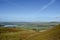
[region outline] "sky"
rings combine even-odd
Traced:
[[[22,21],[27,22],[34,22],[38,21],[39,22],[43,22],[56,21],[60,21],[60,0],[0,0],[0,22],[24,22]]]

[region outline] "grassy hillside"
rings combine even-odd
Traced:
[[[59,25],[54,28],[47,30],[49,31],[43,32],[41,33],[33,36],[28,39],[25,40],[60,40],[60,25]]]
[[[6,27],[8,28],[2,27],[0,27],[0,33],[12,32],[24,31],[23,30],[22,28],[12,28]]]
[[[19,28],[0,28],[0,40],[60,40],[60,25],[56,26],[54,28],[46,30],[48,31],[42,32],[37,32],[32,30],[28,30]]]
[[[37,34],[37,32],[30,30],[23,29],[19,28],[0,28],[0,40],[24,40],[31,36],[32,35]]]

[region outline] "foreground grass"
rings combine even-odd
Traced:
[[[0,40],[60,40],[60,25],[57,26],[44,32],[37,32],[30,30],[21,29],[17,28],[6,28],[8,29],[4,28],[0,28]]]
[[[48,30],[39,34],[33,36],[28,39],[25,40],[60,40],[60,25],[59,25],[54,28]]]
[[[20,39],[20,34],[18,33],[2,33],[0,36],[0,40],[20,40],[21,38]]]
[[[36,34],[38,34],[36,32],[29,30],[22,29],[10,28],[0,28],[0,40],[24,40],[31,36],[31,35]],[[12,31],[12,29],[13,29],[13,30]]]

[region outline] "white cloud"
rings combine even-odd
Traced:
[[[43,6],[39,11],[39,13],[44,10],[49,6],[55,2],[57,0],[51,0],[51,2],[50,2],[46,5]]]

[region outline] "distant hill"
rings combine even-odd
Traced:
[[[28,22],[0,22],[0,24],[9,25],[16,25],[23,24],[30,23]]]
[[[16,25],[27,24],[59,24],[60,22],[0,22],[0,24],[9,25]]]

